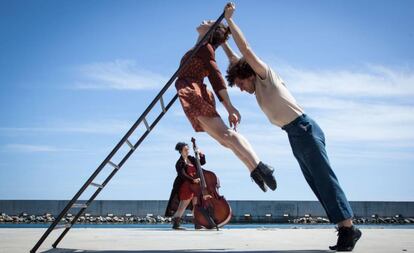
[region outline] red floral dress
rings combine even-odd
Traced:
[[[198,116],[215,117],[220,117],[216,110],[214,96],[212,92],[207,89],[207,85],[203,83],[204,78],[207,76],[211,84],[216,95],[221,102],[222,100],[218,92],[223,89],[226,89],[226,85],[215,60],[215,52],[213,46],[208,43],[201,47],[185,68],[180,71],[178,78],[175,84],[178,94],[180,102],[186,115],[196,132],[200,132],[204,131],[197,118]],[[181,61],[181,65],[188,57],[193,50],[189,50],[184,56]]]

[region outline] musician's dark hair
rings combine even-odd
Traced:
[[[175,147],[175,150],[179,152],[180,154],[182,150],[185,146],[188,146],[188,144],[184,142],[178,142]]]

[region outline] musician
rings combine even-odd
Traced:
[[[196,158],[190,155],[189,154],[189,145],[183,142],[178,142],[175,148],[180,154],[180,156],[176,163],[177,176],[174,181],[173,187],[165,214],[166,217],[172,217],[173,229],[180,229],[180,224],[181,218],[187,208],[188,209],[193,210],[193,206],[195,206],[197,202],[197,197],[200,192],[194,189],[199,189],[199,187],[194,187],[194,184],[199,184],[200,180],[197,174],[196,162]],[[200,164],[202,165],[206,164],[205,155],[199,152],[200,158]]]

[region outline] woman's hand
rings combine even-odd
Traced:
[[[193,183],[196,184],[198,184],[200,182],[200,178],[195,178],[194,180],[193,178]]]
[[[205,195],[203,195],[203,199],[206,200],[214,198],[209,194]]]
[[[230,127],[232,127],[236,132],[237,130],[237,126],[241,121],[241,116],[239,112],[236,108],[232,107],[231,107],[229,111],[229,118],[228,116]]]
[[[199,156],[204,156],[204,153],[199,149],[197,149],[197,154],[198,152]]]
[[[225,15],[225,19],[227,20],[231,19],[235,10],[235,4],[232,2],[228,2],[230,3],[227,3],[224,9]]]
[[[197,153],[200,155],[203,155],[203,152],[198,148],[196,148],[195,151]]]
[[[228,95],[227,89],[223,89],[219,91],[219,94],[223,100],[222,102],[229,114],[228,120],[229,120],[230,127],[234,127],[232,128],[236,131],[237,126],[240,122],[241,120],[241,116],[239,112],[232,104]]]

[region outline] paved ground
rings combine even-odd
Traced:
[[[334,230],[326,229],[233,229],[217,231],[196,231],[192,230],[182,231],[134,229],[74,228],[65,237],[57,249],[51,249],[52,239],[57,238],[58,234],[54,231],[38,251],[45,253],[143,253],[147,252],[156,253],[191,252],[217,252],[230,251],[234,252],[287,253],[317,253],[330,252],[327,247],[335,242],[336,236]],[[414,252],[414,229],[364,229],[363,236],[353,252],[382,252],[386,253],[403,252]],[[0,253],[28,253],[46,229],[20,229],[0,229]]]

